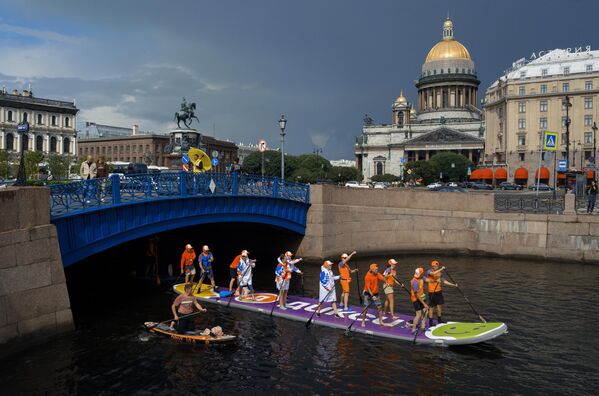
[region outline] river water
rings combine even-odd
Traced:
[[[488,343],[463,347],[431,347],[355,334],[346,337],[342,331],[314,326],[307,330],[302,323],[207,304],[209,312],[197,318],[197,326],[203,328],[219,324],[228,332],[238,336],[238,341],[228,345],[192,345],[149,334],[140,327],[145,320],[167,320],[173,295],[162,289],[139,285],[118,273],[111,278],[94,281],[95,273],[67,271],[77,330],[0,362],[0,393],[5,395],[68,394],[97,395],[125,394],[129,395],[318,394],[595,394],[599,361],[597,336],[598,310],[597,283],[599,266],[553,262],[537,262],[475,257],[441,257],[441,261],[487,319],[507,322],[510,332]],[[474,315],[457,290],[447,287],[444,319],[475,321]],[[303,263],[304,287],[295,281],[292,293],[317,296],[319,263]],[[440,258],[429,256],[397,256],[400,278],[407,282],[414,268]],[[265,264],[255,272],[256,289],[272,291],[272,265]],[[411,305],[401,292],[396,292],[396,311],[409,312]],[[383,265],[385,258],[363,259],[353,259],[364,274],[371,260]],[[217,279],[227,279],[228,268],[217,268]],[[357,293],[352,289],[352,303],[357,303]]]

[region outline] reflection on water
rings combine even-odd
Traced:
[[[486,344],[449,348],[415,346],[410,343],[353,334],[345,336],[342,331],[314,326],[307,330],[303,324],[243,311],[208,305],[209,312],[196,318],[199,329],[220,324],[226,331],[238,335],[236,343],[225,345],[186,344],[146,333],[140,326],[144,321],[167,319],[173,295],[164,290],[125,287],[113,278],[110,287],[69,284],[71,293],[77,296],[77,331],[46,344],[0,362],[0,388],[3,394],[283,394],[445,394],[449,393],[494,394],[589,394],[593,385],[591,379],[599,363],[595,332],[598,314],[594,307],[599,303],[592,279],[599,279],[599,266],[532,262],[474,257],[447,257],[440,260],[487,319],[507,322],[510,333]],[[475,316],[456,290],[446,287],[446,320],[476,320]],[[415,267],[427,264],[433,257],[399,257],[398,276],[406,283]],[[303,262],[305,295],[316,297],[319,266]],[[271,268],[256,272],[256,283],[262,289],[273,288]],[[412,306],[403,291],[395,293],[397,312],[409,312]],[[354,260],[363,275],[371,261],[385,263],[383,257],[372,260]],[[358,294],[352,288],[351,303],[358,303]],[[123,290],[119,295],[111,295],[109,290]],[[216,276],[226,278],[226,268]],[[303,292],[296,281],[295,293]]]

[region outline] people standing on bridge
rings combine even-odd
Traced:
[[[104,203],[106,192],[106,177],[108,177],[108,168],[105,162],[104,157],[100,157],[97,161],[96,166],[96,177],[102,179],[100,182],[100,201]]]
[[[200,266],[201,274],[198,288],[201,291],[202,284],[205,277],[209,277],[211,284],[213,292],[216,288],[212,266],[214,258],[207,245],[203,245],[202,252],[199,256],[198,262]]]
[[[391,321],[395,319],[394,312],[394,290],[393,288],[396,281],[396,273],[395,268],[398,262],[394,259],[390,259],[387,263],[387,267],[383,273],[385,279],[385,283],[383,285],[383,290],[385,294],[386,298],[383,309],[383,315],[387,310],[389,307],[389,313],[391,317]]]
[[[593,180],[587,191],[588,195],[587,213],[592,214],[593,212],[596,201],[598,188],[596,182]]]
[[[180,266],[181,270],[181,274],[185,273],[185,284],[192,283],[196,274],[194,265],[194,261],[196,258],[196,254],[191,244],[187,244],[183,253],[181,257]]]
[[[362,319],[361,326],[365,328],[365,321],[367,313],[367,308],[372,305],[376,306],[378,310],[379,325],[384,326],[389,326],[383,322],[382,313],[382,306],[379,297],[379,287],[378,282],[381,281],[385,282],[385,278],[378,271],[378,265],[375,263],[371,263],[369,270],[366,274],[364,280],[364,288],[363,292],[364,298],[364,304],[365,308],[362,313]]]
[[[426,276],[425,280],[427,281],[429,308],[428,314],[429,318],[429,326],[433,327],[433,320],[434,308],[437,308],[437,323],[443,323],[442,316],[442,307],[444,303],[444,297],[442,293],[442,285],[447,285],[457,287],[458,285],[450,282],[445,279],[442,272],[446,268],[444,267],[439,268],[440,263],[435,260],[431,262],[431,268],[426,272]]]
[[[411,298],[415,311],[415,316],[412,325],[412,332],[415,333],[420,322],[422,331],[425,327],[425,318],[426,312],[429,308],[426,302],[426,295],[424,291],[424,283],[422,277],[424,273],[424,269],[420,267],[416,269],[413,278],[410,283],[411,285]]]
[[[170,324],[170,330],[172,331],[176,328],[177,333],[183,333],[195,331],[194,318],[190,317],[184,317],[180,318],[179,315],[184,316],[192,314],[194,306],[199,312],[206,312],[207,310],[202,307],[197,301],[196,297],[192,295],[192,290],[193,288],[191,284],[187,283],[184,287],[185,293],[178,296],[174,301],[171,307],[174,319]],[[176,327],[175,325],[175,321],[177,321]]]
[[[326,260],[321,267],[321,271],[319,279],[319,303],[316,312],[316,316],[320,317],[320,311],[324,303],[331,303],[335,317],[338,318],[342,318],[338,312],[336,304],[336,299],[335,280],[339,280],[341,276],[334,276],[332,269],[333,262]]]
[[[298,262],[302,261],[302,258],[297,259],[293,259],[293,255],[289,250],[285,254],[278,258],[278,264],[275,271],[276,278],[275,280],[277,288],[279,291],[279,308],[286,311],[286,302],[291,278],[293,272],[301,274],[303,273],[295,266]]]
[[[90,180],[96,178],[97,173],[97,169],[96,164],[93,160],[93,155],[88,155],[85,161],[82,162],[80,168],[80,175],[83,180]],[[93,195],[93,187],[90,182],[84,182],[84,195],[86,203],[90,203],[90,200]]]
[[[237,270],[238,278],[238,282],[241,296],[240,299],[248,299],[255,300],[254,291],[252,284],[253,272],[253,268],[255,268],[255,260],[251,260],[248,256],[248,252],[244,250],[241,255],[241,256]]]
[[[345,253],[341,254],[341,259],[338,264],[339,271],[340,275],[340,283],[342,288],[341,301],[343,305],[345,311],[348,311],[349,309],[348,301],[350,292],[351,274],[359,270],[356,268],[351,270],[348,263],[353,255],[357,253],[354,251],[349,255]]]

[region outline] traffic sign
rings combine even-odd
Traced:
[[[29,130],[29,123],[27,122],[22,123],[18,124],[17,128],[18,132],[23,133],[27,133]]]
[[[567,161],[565,160],[558,160],[558,171],[566,171],[567,169]]]
[[[217,166],[219,162],[217,158],[213,158],[212,161],[212,166]]]
[[[260,152],[265,152],[267,149],[266,141],[264,139],[260,139],[258,147]]]
[[[213,150],[212,153],[211,152],[213,158],[217,158],[219,153],[218,152],[217,150]]]
[[[189,157],[186,153],[185,155],[183,155],[181,160],[183,164],[188,164],[190,161]]]
[[[402,165],[406,163],[406,159],[402,157],[401,159],[400,157],[400,164],[402,164]]]
[[[407,170],[408,175],[410,175],[412,172],[412,170],[410,169]]]
[[[182,169],[187,172],[189,171],[189,165],[187,163],[183,163],[182,165]]]
[[[546,131],[544,137],[543,142],[543,149],[547,151],[553,151],[557,150],[558,142],[558,134],[559,133]]]

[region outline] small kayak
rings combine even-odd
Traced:
[[[211,335],[200,335],[201,331],[197,330],[193,332],[187,332],[184,334],[180,334],[175,331],[171,331],[167,324],[158,324],[155,322],[145,322],[144,325],[148,331],[170,337],[170,338],[195,343],[200,342],[208,344],[211,343],[220,343],[229,342],[235,340],[237,336],[225,335],[218,337]]]

